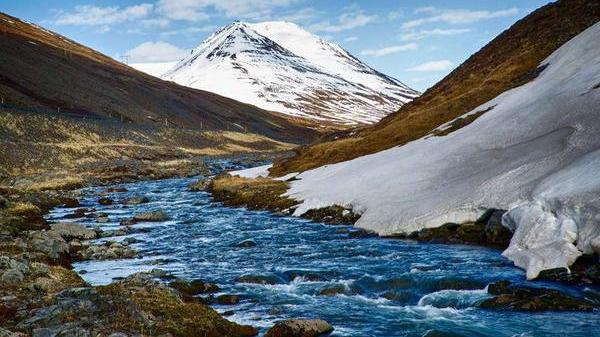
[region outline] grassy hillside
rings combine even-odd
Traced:
[[[57,34],[0,12],[0,96],[5,103],[22,107],[43,107],[54,111],[69,112],[93,116],[101,116],[119,121],[158,126],[167,125],[198,130],[221,130],[256,133],[280,141],[296,143],[308,143],[319,135],[311,121],[290,118],[208,92],[185,87],[150,76],[118,62],[102,54]]]
[[[414,101],[404,106],[397,112],[388,116],[375,125],[356,130],[338,133],[326,140],[310,146],[298,149],[295,157],[277,163],[271,170],[271,174],[278,175],[305,170],[332,163],[340,162],[400,145],[427,135],[444,136],[445,133],[431,132],[437,127],[458,117],[510,89],[523,84],[536,77],[539,70],[538,65],[557,48],[593,24],[600,20],[600,2],[596,0],[562,0],[542,7],[516,23],[467,60],[442,80]],[[447,131],[457,129],[471,122],[474,118],[468,120],[460,120]],[[479,112],[476,117],[486,112]]]

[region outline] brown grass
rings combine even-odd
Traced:
[[[289,209],[298,203],[294,200],[281,196],[288,190],[288,184],[285,182],[264,178],[253,179],[223,175],[212,180],[208,189],[212,194],[215,200],[223,202],[226,206],[242,206],[253,209],[269,210],[279,212]]]
[[[563,0],[542,7],[518,22],[497,37],[433,87],[426,91],[423,95],[373,126],[356,130],[337,140],[329,140],[298,149],[296,157],[275,164],[271,171],[273,175],[278,176],[293,172],[303,171],[327,164],[339,162],[387,149],[423,137],[439,126],[456,118],[472,110],[509,89],[522,84],[535,76],[538,65],[556,49],[588,27],[600,20],[600,2],[593,0]]]

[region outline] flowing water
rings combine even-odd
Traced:
[[[198,278],[220,285],[223,293],[243,295],[243,301],[233,306],[214,306],[217,311],[235,311],[228,319],[261,328],[261,335],[277,320],[299,317],[326,319],[336,328],[332,336],[422,336],[428,333],[436,336],[600,336],[600,313],[555,312],[537,313],[481,310],[475,305],[487,296],[484,286],[493,281],[507,279],[515,283],[526,283],[523,271],[516,268],[496,250],[470,246],[426,244],[380,238],[351,238],[348,233],[351,227],[320,224],[297,218],[277,216],[269,213],[226,207],[213,203],[206,192],[189,192],[186,186],[198,178],[184,178],[122,184],[129,191],[122,193],[109,193],[108,197],[117,200],[131,196],[147,196],[152,202],[134,206],[114,205],[102,206],[97,203],[98,193],[106,188],[89,189],[82,201],[83,207],[93,207],[109,216],[110,222],[101,224],[80,219],[68,220],[104,229],[118,229],[120,220],[142,211],[162,209],[171,217],[170,221],[159,223],[140,223],[133,227],[147,229],[136,234],[105,239],[119,241],[132,237],[142,241],[131,245],[140,253],[141,258],[115,261],[87,261],[74,265],[91,284],[105,284],[134,272],[159,268],[186,279]],[[234,279],[244,275],[268,276],[273,285],[238,283]],[[562,287],[566,291],[581,296],[599,298],[597,289]],[[49,215],[50,220],[67,221],[61,218],[73,209],[56,208]],[[252,238],[258,245],[248,248],[237,248],[236,243]],[[319,291],[334,287],[338,293],[333,296],[321,296]],[[555,284],[535,282],[529,285],[561,287]],[[220,166],[231,169],[231,162],[221,161]]]

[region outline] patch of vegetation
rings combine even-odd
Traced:
[[[208,189],[212,194],[214,200],[221,202],[227,206],[247,207],[249,209],[269,210],[275,212],[291,212],[291,209],[299,203],[282,195],[288,190],[288,183],[267,178],[258,178],[254,179],[238,177],[234,177],[227,175],[223,175],[213,179],[209,185]]]

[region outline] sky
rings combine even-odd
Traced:
[[[338,44],[372,67],[405,83],[415,89],[422,91],[433,85],[501,32],[532,11],[550,1],[544,0],[456,0],[452,1],[424,0],[388,0],[354,1],[324,0],[319,1],[301,0],[107,0],[98,1],[79,0],[0,0],[0,11],[32,22],[63,35],[121,61],[130,63],[172,61],[182,58],[215,30],[236,20],[251,22],[282,20],[294,22],[322,38]]]

